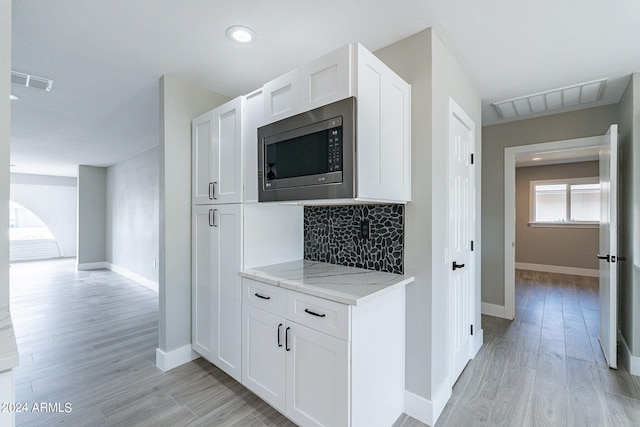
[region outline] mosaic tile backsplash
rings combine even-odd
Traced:
[[[404,260],[404,205],[384,205],[315,206],[304,206],[304,259],[394,273],[403,274]],[[362,238],[360,227],[362,220],[369,220],[369,239]]]

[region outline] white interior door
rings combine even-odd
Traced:
[[[474,317],[474,292],[475,288],[474,261],[472,248],[474,236],[475,189],[472,159],[473,148],[475,144],[475,125],[467,115],[454,102],[450,100],[449,137],[449,248],[450,253],[449,286],[450,362],[450,378],[452,382],[458,378],[472,355],[471,336]]]
[[[610,368],[617,368],[616,336],[617,322],[617,125],[612,125],[605,136],[605,144],[600,150],[599,160],[600,168],[601,202],[601,213],[599,239],[599,270],[600,274],[599,287],[599,339],[603,352]]]

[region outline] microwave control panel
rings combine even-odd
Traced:
[[[337,128],[329,129],[328,134],[328,171],[331,172],[338,171],[342,170],[342,127]]]

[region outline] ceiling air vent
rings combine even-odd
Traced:
[[[503,119],[507,119],[564,108],[595,102],[603,98],[605,86],[607,79],[605,78],[599,80],[587,82],[520,97],[497,102],[492,104],[499,116]]]
[[[11,82],[18,85],[33,88],[42,90],[50,92],[54,81],[46,78],[39,77],[11,70]]]

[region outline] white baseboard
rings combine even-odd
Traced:
[[[550,265],[546,265],[529,263],[515,262],[515,268],[518,269],[545,272],[575,275],[591,277],[599,277],[599,269],[590,269],[570,267]]]
[[[487,315],[495,317],[503,318],[507,319],[505,312],[505,307],[500,305],[493,304],[482,302],[481,305],[481,313]]]
[[[151,280],[123,267],[107,262],[94,262],[92,263],[79,263],[75,266],[78,271],[84,271],[102,269],[107,269],[130,279],[156,292],[159,292],[159,287],[158,282]]]
[[[105,263],[108,269],[132,280],[156,292],[156,294],[159,290],[158,282],[154,281],[125,268],[114,264],[109,263]]]
[[[101,269],[107,269],[108,267],[108,263],[104,262],[92,262],[90,263],[77,263],[76,265],[76,269],[80,271],[94,270]]]
[[[618,330],[618,340],[622,345],[621,353],[622,357],[622,361],[632,375],[640,376],[640,357],[633,356],[622,334]]]
[[[404,413],[430,426],[434,426],[445,407],[452,394],[452,388],[449,384],[448,377],[436,394],[435,398],[431,401],[415,394],[405,390],[404,407]]]
[[[165,372],[196,359],[201,356],[193,350],[190,344],[168,352],[165,352],[158,348],[156,350],[156,366]]]
[[[435,423],[432,422],[432,404],[429,400],[405,390],[404,405],[404,413],[414,418],[419,421],[431,426]]]

